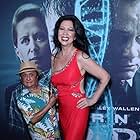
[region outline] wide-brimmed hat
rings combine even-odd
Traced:
[[[37,66],[34,62],[30,61],[26,61],[26,62],[21,63],[19,71],[19,74],[23,73],[23,72],[36,71],[40,74],[41,71],[37,68]]]

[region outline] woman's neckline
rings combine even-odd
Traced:
[[[67,67],[71,62],[77,53],[78,49],[76,49],[73,54],[69,60],[64,66],[64,67],[59,70],[53,71],[52,74],[53,75],[57,74],[65,70]]]

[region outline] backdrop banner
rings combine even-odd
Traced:
[[[111,80],[99,102],[94,106],[91,107],[89,122],[87,130],[87,136],[86,140],[140,140],[140,68],[139,70],[140,62],[140,0],[68,0],[40,0],[36,1],[30,0],[13,0],[9,1],[3,0],[0,5],[1,23],[0,21],[1,28],[0,37],[1,35],[0,44],[0,53],[1,51],[0,60],[0,100],[1,104],[0,108],[1,114],[0,126],[2,131],[6,132],[8,127],[6,117],[7,111],[5,107],[6,101],[11,97],[5,95],[5,91],[6,87],[18,82],[18,77],[16,74],[18,70],[20,62],[18,59],[12,40],[12,24],[13,16],[18,7],[26,3],[33,3],[39,5],[45,13],[45,20],[47,27],[48,48],[53,52],[54,45],[52,39],[54,26],[57,19],[62,15],[68,15],[73,14],[78,17],[85,27],[90,44],[89,50],[91,58],[95,60],[100,65],[106,69],[111,74]],[[85,87],[87,96],[90,97],[94,94],[98,81],[92,77],[88,76],[86,87]],[[52,55],[46,53],[48,60],[44,60],[47,66],[47,71],[50,67],[50,56]],[[46,68],[42,69],[46,71]]]

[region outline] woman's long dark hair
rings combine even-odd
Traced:
[[[89,55],[88,46],[89,48],[89,42],[86,35],[84,27],[80,21],[76,16],[72,15],[64,15],[66,16],[61,16],[57,21],[55,25],[54,32],[53,40],[55,45],[55,49],[57,49],[57,53],[56,54],[60,51],[62,50],[61,44],[60,43],[58,39],[58,31],[62,22],[65,20],[69,20],[72,21],[74,28],[75,32],[75,36],[76,38],[73,43],[74,47],[75,47]]]

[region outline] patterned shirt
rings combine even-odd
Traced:
[[[22,89],[21,93],[19,94],[18,92],[17,98],[16,96],[18,106],[23,114],[25,120],[28,125],[29,131],[33,140],[46,140],[46,137],[48,140],[52,140],[56,138],[59,138],[58,124],[56,116],[56,111],[54,107],[50,109],[49,110],[43,117],[41,120],[33,125],[34,124],[29,123],[32,118],[33,117],[35,113],[39,112],[42,108],[44,108],[49,101],[49,88],[44,86],[42,88],[41,86],[41,91],[39,94],[33,93],[32,93],[26,88]]]

